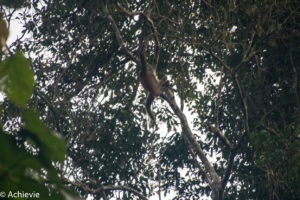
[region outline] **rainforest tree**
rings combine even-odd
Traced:
[[[166,193],[173,192],[175,199],[198,199],[208,197],[212,199],[300,199],[300,135],[299,131],[300,107],[299,91],[300,51],[300,9],[296,0],[278,0],[246,1],[242,0],[216,1],[212,0],[164,1],[149,0],[145,1],[69,0],[33,0],[20,16],[26,37],[16,41],[12,46],[23,50],[29,56],[35,73],[36,84],[30,101],[46,124],[63,136],[67,145],[67,158],[65,162],[65,172],[62,178],[65,184],[73,187],[84,197],[91,195],[96,199],[120,198],[125,199],[147,199],[154,195],[161,200]],[[163,98],[157,98],[151,108],[158,124],[152,128],[148,127],[148,120],[144,107],[147,95],[141,86],[138,76],[141,69],[141,44],[149,39],[146,55],[149,64],[156,65],[159,79],[169,81],[169,88],[174,92],[175,98],[168,102]],[[3,114],[7,120],[14,118],[13,106],[5,98],[2,104]],[[6,130],[14,130],[15,123],[6,123]]]

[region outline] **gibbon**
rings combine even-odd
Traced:
[[[151,125],[152,127],[155,123],[155,118],[151,110],[151,105],[155,98],[163,95],[162,90],[163,87],[168,87],[169,85],[169,81],[167,81],[159,80],[156,73],[156,66],[152,66],[148,64],[146,59],[145,52],[146,46],[147,48],[148,39],[145,39],[141,49],[140,57],[141,63],[140,80],[145,90],[149,91],[148,97],[147,98],[145,107],[148,114],[152,121]]]

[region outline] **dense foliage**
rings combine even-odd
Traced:
[[[55,162],[57,166],[62,165],[66,155],[66,149],[64,141],[50,130],[39,118],[32,107],[26,107],[27,102],[32,94],[34,83],[34,74],[27,59],[25,57],[22,52],[18,51],[14,53],[6,54],[7,48],[6,41],[10,32],[1,14],[0,23],[0,38],[1,40],[0,53],[1,58],[0,63],[0,82],[1,96],[6,95],[9,102],[13,105],[15,109],[22,111],[20,116],[15,117],[16,120],[21,122],[19,127],[12,123],[12,129],[8,132],[3,129],[3,124],[0,122],[0,144],[1,148],[0,155],[0,186],[1,190],[0,194],[0,198],[8,198],[24,199],[29,198],[56,199],[77,198],[68,188],[64,186],[59,176],[59,170],[53,166],[52,162]],[[4,127],[13,122],[13,118],[5,122]],[[3,111],[0,106],[0,117]],[[51,195],[48,194],[50,189]]]
[[[300,199],[300,193],[300,101],[299,97],[300,47],[300,8],[296,0],[271,0],[251,1],[241,0],[215,1],[211,0],[165,1],[149,0],[145,1],[65,0],[34,0],[21,10],[20,19],[24,25],[24,32],[28,36],[16,41],[9,49],[21,49],[31,58],[36,84],[29,104],[34,106],[45,123],[64,137],[67,145],[67,156],[64,169],[64,183],[73,187],[84,197],[91,195],[96,199],[120,198],[125,199],[145,199],[154,196],[161,198],[171,191],[175,199],[202,199],[206,197],[216,199]],[[176,96],[176,100],[184,108],[183,113],[189,117],[189,124],[199,146],[205,153],[210,163],[206,164],[191,140],[186,138],[188,130],[184,124],[182,116],[159,97],[152,106],[159,125],[152,129],[147,128],[147,118],[144,108],[146,95],[139,83],[138,76],[141,66],[128,52],[138,57],[140,44],[146,34],[150,34],[148,57],[149,62],[156,57],[156,43],[154,35],[158,36],[160,47],[157,77],[169,80]],[[5,98],[2,104],[2,121],[7,132],[15,133],[23,122],[15,119],[22,111]]]

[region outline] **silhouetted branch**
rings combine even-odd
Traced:
[[[67,184],[71,184],[75,186],[79,187],[84,190],[88,192],[95,193],[111,190],[119,190],[126,191],[130,192],[134,194],[140,198],[144,200],[147,200],[147,197],[146,197],[141,193],[135,189],[132,188],[128,186],[120,185],[113,185],[101,186],[97,188],[94,189],[89,187],[87,184],[77,181],[70,181],[64,178],[64,182]]]
[[[107,6],[107,0],[105,0],[104,10],[105,13],[107,18],[111,24],[116,36],[118,42],[121,48],[126,54],[128,56],[134,61],[137,63],[139,63],[140,62],[138,57],[135,56],[126,46],[122,36],[120,32],[119,28],[118,28],[116,23],[112,16],[111,16]]]

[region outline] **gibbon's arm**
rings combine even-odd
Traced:
[[[156,123],[156,122],[155,118],[151,109],[151,105],[154,100],[154,97],[150,92],[147,98],[145,106],[146,108],[147,113],[149,116],[151,120],[151,126],[155,125]]]
[[[147,47],[148,41],[148,37],[146,37],[143,42],[141,46],[140,54],[141,68],[142,66],[141,71],[141,73],[144,72],[148,71],[147,70],[147,63],[145,54],[145,50]]]

